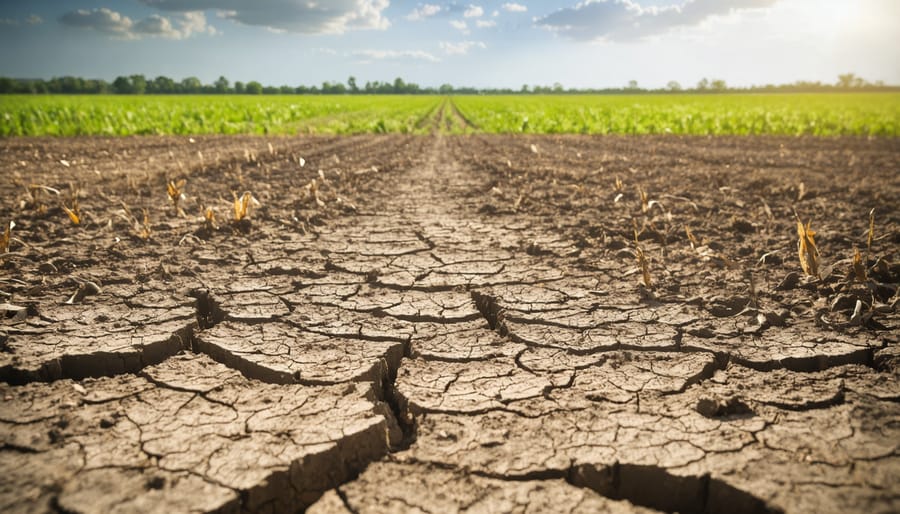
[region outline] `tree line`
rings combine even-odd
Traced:
[[[640,87],[634,79],[621,88],[565,88],[558,82],[551,86],[523,85],[520,89],[459,87],[447,84],[436,87],[422,87],[398,77],[392,82],[371,81],[361,85],[351,75],[345,83],[325,81],[319,86],[270,86],[266,86],[257,81],[233,82],[222,76],[211,84],[204,84],[196,77],[188,77],[178,81],[165,76],[149,79],[142,75],[119,76],[111,83],[104,80],[67,76],[48,79],[20,79],[0,77],[0,94],[245,94],[249,95],[274,94],[327,94],[332,95],[355,94],[602,94],[679,93],[784,92],[869,91],[900,90],[899,86],[889,86],[880,81],[872,83],[852,73],[838,75],[838,81],[832,84],[819,82],[799,81],[791,84],[729,87],[724,80],[703,78],[696,85],[684,87],[677,81],[670,81],[665,88],[648,89]]]

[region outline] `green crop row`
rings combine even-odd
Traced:
[[[453,100],[461,113],[481,131],[493,133],[515,133],[648,134],[739,135],[814,135],[818,136],[855,135],[900,136],[900,93],[859,93],[852,94],[679,95],[458,97]]]
[[[386,97],[331,96],[278,96],[274,97],[232,96],[13,96],[0,96],[0,136],[46,135],[57,136],[90,135],[130,135],[247,134],[342,133],[413,132],[422,116],[441,100],[437,97],[390,96]]]
[[[900,93],[841,93],[835,94],[687,95],[463,96],[451,100],[476,131],[490,133],[673,134],[718,135],[868,135],[897,137],[900,133]],[[0,136],[73,135],[198,134],[413,133],[448,127],[429,119],[440,116],[441,96],[265,96],[46,96],[0,95]]]

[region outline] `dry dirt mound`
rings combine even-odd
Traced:
[[[1,254],[0,397],[0,510],[7,512],[524,512],[895,512],[900,510],[900,351],[898,345],[900,143],[862,139],[363,136],[277,139],[241,138],[14,139],[0,142],[1,222],[15,221],[8,252]],[[801,272],[797,254],[797,215],[816,232],[818,277]],[[242,221],[233,221],[232,202],[246,190],[259,202]],[[452,106],[442,106],[438,123],[463,124]],[[73,226],[63,207],[77,212],[81,224]]]

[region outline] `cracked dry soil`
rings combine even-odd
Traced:
[[[900,512],[900,350],[898,346],[900,143],[896,139],[424,136],[394,137],[11,139],[0,142],[1,221],[15,220],[9,252],[0,256],[3,318],[0,333],[0,512],[598,512]],[[807,278],[798,272],[795,211],[817,231],[823,278]],[[262,203],[243,223],[229,224],[231,194],[248,190]],[[187,179],[180,217],[166,197],[166,181]],[[73,227],[60,207],[78,187],[83,224]],[[643,286],[635,246],[646,254],[652,287]],[[200,205],[217,209],[220,227],[204,227]],[[864,278],[850,274],[854,247],[863,250]],[[868,248],[869,210],[875,208],[875,238]]]

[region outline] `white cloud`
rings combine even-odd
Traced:
[[[494,20],[476,20],[476,26],[479,28],[488,28],[493,27],[497,25],[497,22]]]
[[[450,25],[456,29],[461,31],[464,35],[470,33],[468,26],[466,22],[462,20],[450,20]]]
[[[107,8],[97,8],[89,10],[81,9],[65,13],[60,19],[61,23],[68,26],[93,30],[121,39],[140,39],[145,36],[172,39],[184,39],[196,34],[206,34],[213,35],[217,33],[215,28],[207,24],[204,12],[187,12],[177,15],[171,19],[155,14],[142,19],[135,22],[129,17]]]
[[[353,52],[352,55],[356,57],[360,57],[373,60],[389,60],[406,59],[423,60],[433,62],[438,62],[441,60],[429,53],[423,51],[417,50],[395,51],[397,50],[381,50],[367,49]]]
[[[30,25],[37,25],[43,23],[44,20],[39,16],[34,14],[32,14],[21,21],[19,19],[11,18],[4,18],[0,19],[0,25],[14,26],[18,26],[23,24]]]
[[[463,16],[467,18],[475,18],[483,16],[484,12],[483,8],[479,6],[471,5],[464,11]]]
[[[527,12],[527,6],[521,4],[515,3],[504,3],[501,8],[508,12]]]
[[[661,7],[643,7],[635,0],[587,0],[573,7],[561,9],[544,17],[535,19],[535,24],[576,40],[600,40],[621,41],[634,40],[663,33],[680,26],[691,26],[696,25],[713,16],[726,15],[738,10],[764,8],[772,5],[779,0],[688,0],[680,5]]]
[[[405,18],[411,21],[418,21],[435,15],[442,10],[441,6],[433,4],[424,4],[416,8],[409,14]]]
[[[81,9],[64,13],[60,19],[61,23],[68,26],[89,29],[126,39],[134,38],[134,34],[130,31],[135,23],[128,17],[104,7],[89,10]]]
[[[341,34],[349,30],[374,29],[383,30],[389,27],[390,23],[383,12],[389,5],[389,0],[335,0],[321,1],[309,0],[305,1],[291,0],[256,0],[251,2],[244,0],[139,0],[145,4],[162,10],[173,11],[198,11],[213,10],[220,11],[219,16],[243,24],[264,27],[272,30],[308,34]]]
[[[471,49],[476,48],[484,49],[488,47],[483,42],[473,41],[464,41],[460,42],[440,42],[439,45],[446,55],[467,55]]]

